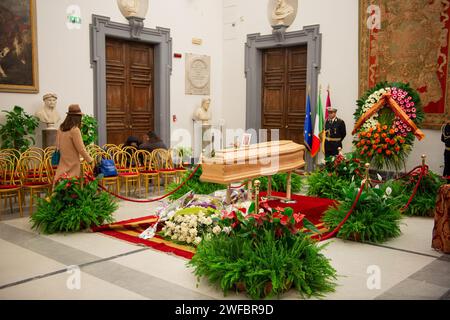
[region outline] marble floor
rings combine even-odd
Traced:
[[[49,299],[115,299],[126,300],[149,299],[205,300],[216,299],[248,299],[244,294],[230,294],[225,297],[221,291],[208,285],[204,279],[198,283],[185,259],[159,252],[147,247],[138,246],[99,234],[87,232],[46,236],[31,230],[27,212],[24,218],[10,212],[9,208],[1,208],[2,214],[0,224],[0,300],[30,299],[34,300]],[[363,244],[335,239],[329,241],[324,253],[330,259],[338,274],[336,291],[321,298],[334,300],[397,299],[450,299],[450,256],[440,254],[430,247],[434,219],[424,218],[404,218],[402,226],[403,236],[382,245]],[[117,221],[151,215],[159,204],[138,204],[121,202],[115,217]],[[302,299],[295,291],[289,291],[282,299]],[[374,281],[374,275],[379,275],[378,281]]]

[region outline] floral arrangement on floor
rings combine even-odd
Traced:
[[[218,234],[222,232],[229,234],[231,228],[222,228],[217,224],[220,221],[221,213],[209,208],[208,210],[201,207],[191,207],[186,209],[182,209],[176,213],[170,220],[166,222],[160,233],[163,237],[182,244],[192,245],[196,246],[199,245],[203,238],[207,238],[212,234]]]
[[[384,107],[367,119],[357,132],[353,142],[357,155],[365,162],[369,162],[375,167],[380,169],[384,167],[398,170],[403,166],[406,159],[412,148],[415,138],[410,126],[398,117],[390,108]],[[356,121],[359,119],[377,103],[378,103],[385,93],[390,93],[392,97],[411,120],[419,127],[424,118],[424,115],[419,94],[407,84],[401,83],[390,83],[384,82],[378,84],[367,92],[362,98],[357,101],[358,107],[354,115]]]
[[[270,208],[265,204],[258,214],[254,212],[254,205],[250,206],[248,210],[239,209],[224,214],[219,226],[227,232],[217,232],[210,237],[205,238],[198,246],[196,253],[188,264],[194,268],[199,281],[201,277],[207,277],[210,283],[221,288],[225,295],[230,291],[244,291],[253,299],[269,298],[279,296],[292,288],[296,289],[301,296],[319,296],[324,293],[334,291],[336,273],[330,264],[329,260],[320,252],[324,247],[311,240],[307,233],[302,232],[304,228],[318,232],[315,228],[303,215],[294,213],[292,209]]]
[[[52,194],[44,199],[37,197],[37,211],[30,218],[32,224],[32,228],[39,230],[46,234],[51,234],[59,232],[74,232],[94,226],[99,226],[105,223],[112,223],[114,220],[112,214],[118,207],[116,201],[107,193],[98,191],[99,178],[95,179],[92,175],[86,174],[84,178],[71,178],[63,177],[56,183]]]
[[[197,231],[194,238],[207,232],[205,226],[211,226],[210,219],[213,214],[224,209],[221,199],[212,196],[204,195],[196,195],[191,191],[174,201],[166,203],[156,210],[156,214],[159,218],[159,222],[145,230],[139,237],[143,239],[149,239],[154,237],[159,229],[162,228],[159,234],[168,240],[172,240],[183,244],[194,245],[200,240],[194,241],[189,236],[194,233],[186,233],[186,224],[190,225],[192,220],[196,220],[197,224],[195,228]],[[205,225],[203,217],[207,219],[208,224]],[[203,219],[199,219],[201,215]],[[183,230],[181,233],[181,226]],[[190,229],[194,228],[193,226]]]
[[[337,234],[338,238],[353,240],[363,242],[369,242],[382,243],[401,234],[400,227],[400,223],[402,216],[400,209],[406,204],[403,197],[396,193],[394,194],[391,185],[388,183],[383,185],[379,185],[373,188],[370,187],[364,190],[353,212]],[[359,189],[357,184],[353,183],[349,186],[344,188],[345,199],[336,207],[330,208],[325,214],[322,219],[325,224],[330,230],[334,230],[343,220],[352,206],[358,193]]]

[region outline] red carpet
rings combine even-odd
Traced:
[[[279,200],[269,200],[269,206],[273,208],[279,207],[283,208],[290,207],[294,210],[295,213],[300,213],[305,215],[308,220],[318,227],[324,225],[321,221],[322,216],[327,209],[332,206],[336,204],[336,201],[324,198],[309,197],[307,196],[292,195],[292,199],[297,201],[294,203],[289,204],[283,203]],[[275,196],[283,197],[286,195],[284,193],[272,192],[272,195]],[[264,198],[267,194],[263,191],[260,195]]]
[[[147,246],[163,252],[170,253],[190,260],[195,253],[195,248],[190,246],[177,244],[170,241],[166,240],[159,236],[155,236],[154,238],[147,240],[139,238],[139,235],[149,227],[158,221],[158,217],[154,216],[145,217],[118,222],[108,225],[92,228],[93,232],[99,232],[112,237],[136,244]],[[335,204],[335,200],[293,195],[292,199],[298,201],[295,203],[287,204],[283,203],[279,200],[270,200],[269,205],[274,208],[279,207],[292,207],[296,213],[305,214],[306,218],[314,224],[318,228],[321,233],[328,231],[320,221],[323,214],[329,207]],[[271,193],[275,196],[286,196],[281,193]],[[261,193],[261,196],[265,197],[265,193]]]

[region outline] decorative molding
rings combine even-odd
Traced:
[[[111,21],[109,17],[96,15],[92,15],[92,23],[90,26],[91,46],[90,50],[91,56],[91,66],[94,70],[94,112],[99,124],[99,144],[102,145],[106,143],[107,136],[106,129],[106,55],[105,51],[106,37],[111,37],[120,38],[126,40],[138,40],[141,42],[155,45],[154,49],[155,53],[155,61],[154,66],[155,72],[154,93],[155,131],[159,135],[166,145],[170,145],[170,78],[172,71],[172,40],[170,34],[170,29],[160,27],[156,27],[156,29],[144,28],[139,32],[133,32],[133,27],[129,25]]]
[[[276,37],[278,41],[279,42],[283,42],[285,39],[286,29],[287,31],[288,26],[284,25],[275,25],[277,26],[273,26],[273,28],[272,32]]]
[[[135,39],[139,39],[142,31],[144,27],[144,18],[134,17],[128,17],[127,19],[129,22],[131,34],[131,38]]]
[[[314,120],[316,112],[316,105],[318,90],[318,77],[321,67],[321,56],[322,36],[320,32],[320,25],[306,26],[301,30],[290,32],[283,32],[282,37],[275,33],[267,35],[262,35],[258,33],[247,35],[247,41],[245,45],[245,68],[244,70],[246,78],[246,129],[255,129],[257,132],[261,127],[262,67],[262,51],[266,49],[272,48],[293,46],[305,44],[308,46],[307,69],[307,86],[311,86],[311,107]],[[307,159],[308,170],[313,170],[314,166],[314,161],[308,154]]]

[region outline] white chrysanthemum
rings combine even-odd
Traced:
[[[181,228],[187,228],[188,226],[189,225],[185,222],[182,222],[181,224]]]
[[[185,235],[181,235],[178,237],[178,241],[183,242],[186,240],[186,236]]]
[[[205,225],[209,225],[208,226],[212,224],[213,222],[213,221],[209,216],[207,219],[206,217],[205,224]]]
[[[212,231],[213,231],[213,233],[217,235],[218,234],[222,231],[220,226],[215,226]]]
[[[200,243],[202,239],[201,237],[196,237],[193,242],[196,246],[197,245],[200,244]]]
[[[189,244],[193,242],[193,238],[189,237],[187,237],[185,241],[187,241],[185,242]]]
[[[171,239],[174,240],[178,240],[178,236],[179,235],[175,234],[171,236]]]
[[[189,230],[189,234],[192,236],[196,236],[198,233],[197,229],[193,228]]]
[[[227,234],[230,234],[231,230],[232,230],[231,227],[224,227],[222,231]]]

